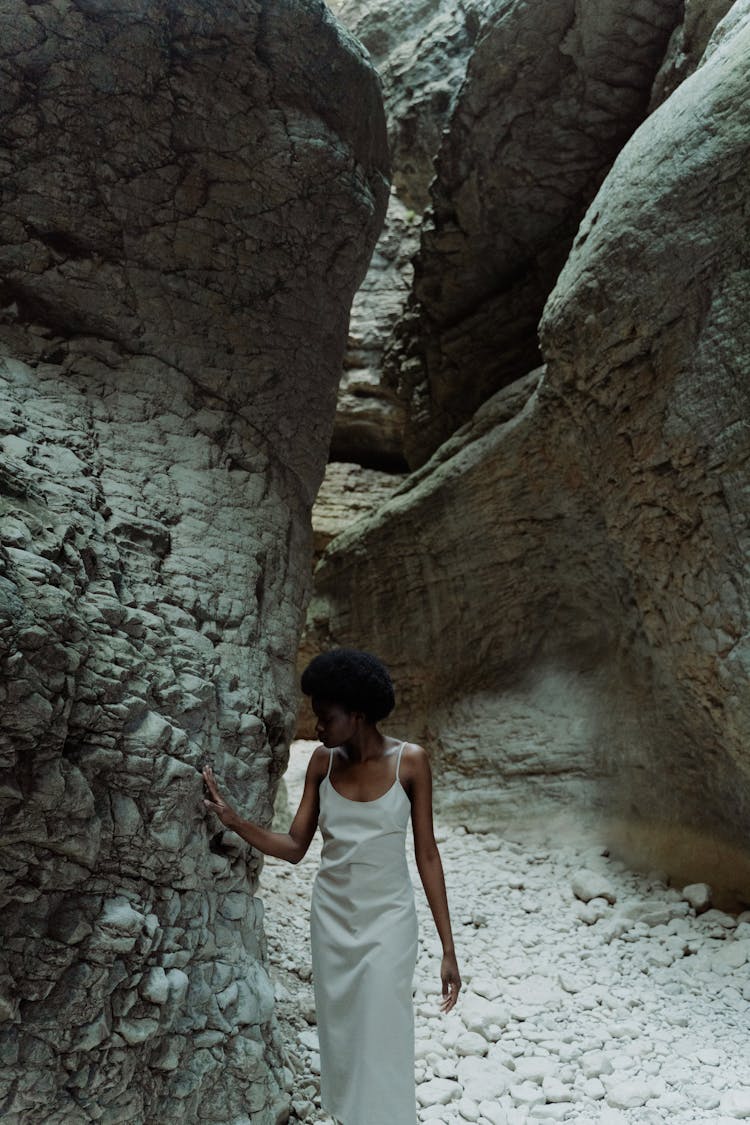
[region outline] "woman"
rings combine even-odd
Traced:
[[[320,866],[313,882],[310,918],[311,954],[320,1051],[321,1106],[345,1125],[416,1125],[412,981],[417,959],[417,915],[405,851],[406,828],[411,813],[417,866],[443,947],[441,970],[443,1013],[454,1007],[461,984],[453,942],[442,864],[433,833],[431,768],[424,748],[384,736],[375,725],[392,711],[396,701],[389,671],[374,655],[356,649],[340,648],[316,656],[301,675],[301,691],[310,696],[320,744],[311,754],[300,804],[288,834],[272,832],[243,819],[220,798],[210,766],[202,771],[212,799],[204,802],[224,823],[261,852],[296,863],[305,856],[318,824],[323,838]]]

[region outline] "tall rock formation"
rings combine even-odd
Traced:
[[[35,3],[3,0],[3,208],[0,217],[0,613],[3,884],[0,989],[3,1118],[9,1122],[243,1121],[269,1125],[287,1118],[289,1080],[275,1032],[257,882],[261,858],[203,809],[199,766],[210,759],[228,801],[258,822],[268,823],[294,724],[298,690],[293,659],[310,590],[311,506],[324,473],[351,299],[364,273],[385,213],[388,178],[385,126],[378,80],[360,48],[317,0],[261,0]]]
[[[398,6],[387,0],[332,0],[331,6],[367,49],[382,79],[393,168],[393,181],[386,221],[366,276],[353,301],[349,340],[337,403],[336,421],[331,444],[331,459],[397,473],[409,468],[404,456],[404,431],[407,424],[407,396],[399,391],[395,380],[383,380],[383,361],[404,316],[413,282],[413,260],[418,250],[420,232],[441,135],[461,87],[479,29],[481,16],[492,0],[419,0]]]
[[[410,467],[420,465],[449,434],[495,391],[540,363],[536,326],[546,298],[564,262],[583,214],[623,144],[646,114],[651,87],[681,9],[680,0],[599,0],[592,2],[529,3],[524,0],[496,0],[485,17],[435,159],[435,178],[430,187],[431,207],[422,226],[420,249],[414,263],[413,296],[386,358],[386,380],[406,404],[404,451]]]
[[[622,151],[583,221],[540,323],[540,339],[548,364],[544,394],[564,411],[613,554],[628,574],[634,635],[626,663],[638,693],[602,727],[602,751],[619,808],[632,809],[646,832],[667,836],[671,848],[689,847],[692,864],[714,863],[713,848],[735,847],[744,854],[735,871],[721,872],[750,901],[750,855],[747,848],[750,790],[750,571],[750,332],[746,315],[750,294],[750,232],[744,218],[750,205],[750,7],[743,1],[710,40],[698,68],[655,110]],[[714,842],[704,859],[702,833]]]
[[[429,742],[441,775],[435,797],[473,824],[518,815],[543,815],[567,804],[609,818],[611,841],[627,859],[663,867],[676,879],[707,879],[727,905],[750,902],[748,724],[748,434],[750,370],[746,320],[750,250],[746,222],[750,144],[750,7],[739,0],[712,31],[699,31],[707,49],[684,63],[687,76],[663,97],[679,14],[669,5],[612,6],[606,20],[596,22],[594,5],[578,5],[573,23],[559,29],[578,64],[566,97],[546,96],[523,61],[533,36],[527,22],[494,72],[506,80],[486,91],[472,83],[491,37],[548,7],[506,4],[478,48],[440,153],[455,153],[458,190],[421,243],[435,245],[459,212],[482,220],[458,223],[444,256],[433,258],[436,307],[447,293],[465,294],[477,282],[475,315],[456,310],[450,366],[445,366],[448,314],[421,321],[425,356],[436,356],[439,405],[428,386],[409,458],[419,465],[375,512],[332,540],[317,567],[309,619],[319,645],[357,643],[382,655],[398,678],[400,729]],[[594,123],[623,146],[599,172],[571,145],[547,143],[580,94],[599,93]],[[497,250],[514,238],[523,251],[487,304],[480,294]],[[559,220],[535,241],[534,218],[557,199]],[[505,194],[488,177],[511,169],[527,184],[527,200],[514,180]],[[448,199],[442,155],[432,197]],[[489,121],[513,105],[514,122],[492,131]],[[622,35],[628,30],[635,62],[626,76]],[[624,122],[656,106],[626,140]],[[580,172],[593,199],[569,188]],[[534,363],[533,337],[538,313],[541,363]],[[514,206],[520,219],[507,234]],[[411,370],[401,354],[401,378]]]

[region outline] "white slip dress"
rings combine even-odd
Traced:
[[[312,886],[310,921],[311,959],[320,1051],[321,1107],[344,1125],[417,1125],[415,1078],[413,980],[417,957],[418,925],[413,888],[404,850],[411,803],[398,777],[404,742],[398,750],[395,779],[389,790],[376,799],[364,802],[343,797],[330,782],[332,749],[327,774],[319,786],[319,825],[323,838],[320,865]]]

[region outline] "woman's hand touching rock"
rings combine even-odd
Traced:
[[[214,812],[224,825],[231,828],[237,823],[240,818],[236,812],[222,797],[217,787],[211,765],[206,765],[202,771],[203,779],[209,791],[211,799],[204,798],[203,802],[207,809]]]

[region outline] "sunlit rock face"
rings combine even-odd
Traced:
[[[676,878],[708,880],[728,903],[750,899],[750,864],[747,857],[748,739],[750,723],[747,560],[750,534],[747,517],[750,381],[747,316],[750,252],[746,222],[750,136],[750,23],[746,3],[734,7],[716,27],[695,70],[634,130],[595,193],[544,309],[538,329],[543,362],[486,399],[373,514],[332,539],[315,572],[315,619],[320,643],[359,643],[383,655],[399,682],[398,725],[428,743],[441,770],[435,798],[473,824],[573,805],[609,818],[612,842],[630,859],[659,865]],[[458,366],[468,395],[478,362],[467,346]],[[475,323],[477,347],[490,333]],[[455,283],[446,264],[443,284]],[[518,79],[506,97],[518,97]]]
[[[360,48],[317,0],[253,3],[78,3],[74,5],[3,3],[3,208],[0,217],[1,304],[0,343],[0,603],[3,908],[0,996],[4,1115],[11,1121],[84,1122],[286,1120],[289,1080],[275,1032],[257,882],[260,857],[203,809],[199,765],[210,759],[230,804],[266,824],[296,718],[295,654],[310,587],[310,510],[325,468],[352,294],[363,276],[385,213],[388,180],[385,123],[378,81]]]

